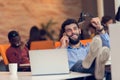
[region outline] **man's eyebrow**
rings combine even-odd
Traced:
[[[77,25],[75,26],[73,27],[75,27],[79,28],[78,27]]]

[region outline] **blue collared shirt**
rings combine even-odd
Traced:
[[[84,60],[87,54],[88,54],[89,48],[90,47],[89,43],[85,46],[81,44],[82,45],[78,48],[73,48],[70,46],[68,46],[67,51],[68,49],[68,54],[69,68],[70,68],[79,60]],[[100,34],[100,36],[102,40],[102,45],[105,46],[110,47],[109,39],[109,35],[107,33],[105,34]]]

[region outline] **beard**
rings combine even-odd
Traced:
[[[19,42],[20,43],[12,44],[12,47],[17,48],[21,46],[21,43]]]
[[[79,36],[81,35],[75,34],[76,35],[79,37],[75,40],[69,37],[69,40],[70,44],[74,45],[79,43],[81,37]]]

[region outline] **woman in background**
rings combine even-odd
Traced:
[[[29,38],[27,44],[28,49],[30,50],[30,46],[32,41],[39,41],[40,39],[40,35],[39,28],[36,26],[32,26],[34,27],[31,27],[29,35]]]
[[[113,22],[113,18],[110,16],[103,16],[101,22],[104,27],[104,29],[109,35],[109,24],[112,24]]]

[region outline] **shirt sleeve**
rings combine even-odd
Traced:
[[[28,52],[26,52],[28,59],[29,57],[29,51],[27,47],[25,47],[25,50]]]
[[[102,46],[106,46],[110,48],[110,39],[108,33],[104,33],[106,34],[100,34],[100,35],[102,42]]]
[[[10,63],[18,63],[19,65],[20,61],[19,62],[20,58],[19,60],[19,55],[17,55],[17,52],[16,54],[14,50],[9,50],[9,48],[6,52],[6,54],[7,58]]]

